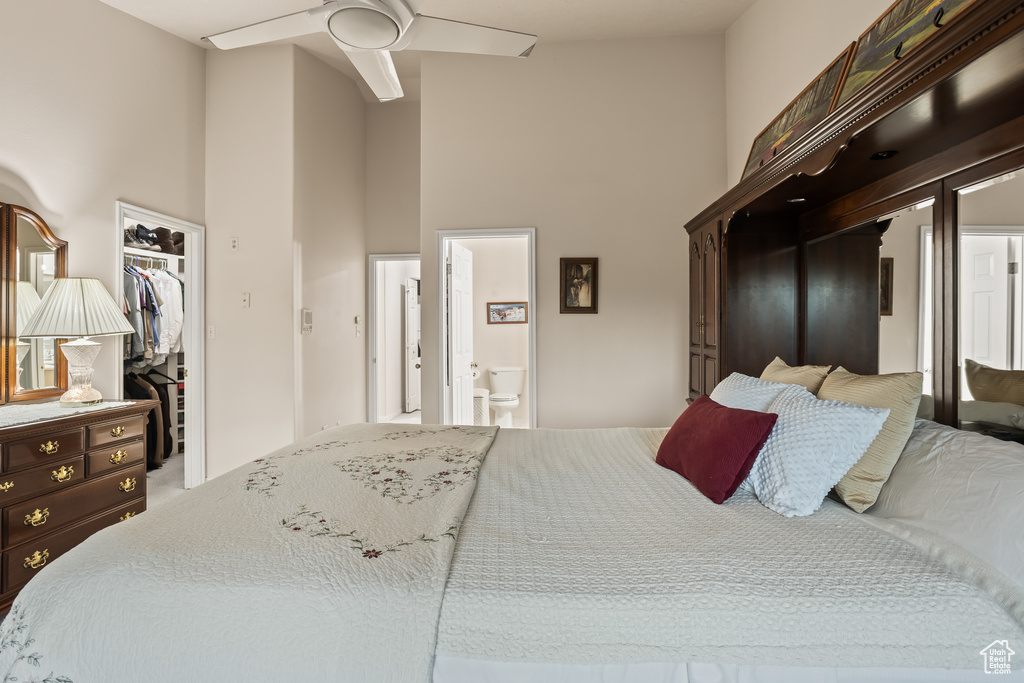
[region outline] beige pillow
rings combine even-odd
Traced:
[[[874,408],[888,408],[890,413],[878,435],[864,454],[835,487],[836,492],[849,507],[857,512],[862,512],[874,504],[883,485],[890,475],[912,432],[922,393],[923,376],[921,372],[861,376],[838,367],[824,381],[817,395],[819,399],[836,400]]]
[[[968,388],[974,400],[1024,405],[1024,371],[1000,370],[986,366],[969,359],[965,359],[965,371]]]
[[[789,366],[781,358],[777,357],[765,368],[759,379],[774,382],[792,384],[803,386],[813,393],[817,393],[831,366],[815,366],[809,365],[793,367]]]

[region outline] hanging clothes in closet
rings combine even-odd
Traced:
[[[169,271],[155,269],[146,270],[133,263],[124,265],[124,304],[126,317],[134,329],[134,333],[125,339],[125,364],[140,368],[165,362],[168,354],[183,351],[181,340],[184,317],[183,282]]]
[[[162,421],[163,416],[161,407],[155,407],[147,413],[146,432],[146,456],[147,470],[162,467],[165,452],[163,440],[160,435],[163,428]],[[153,399],[159,400],[159,394],[153,386],[139,379],[134,372],[124,376],[124,393],[125,397],[136,400]]]

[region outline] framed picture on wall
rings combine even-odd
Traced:
[[[487,324],[523,324],[528,323],[528,302],[487,302]]]
[[[836,106],[841,105],[937,32],[976,0],[898,0],[859,38],[849,71],[836,101]]]
[[[560,313],[597,313],[598,291],[598,258],[560,258]]]
[[[834,59],[824,71],[764,130],[755,139],[742,176],[743,180],[802,137],[807,132],[824,119],[831,109],[855,44],[851,44],[847,49]]]
[[[880,315],[887,316],[893,316],[893,257],[881,257],[880,262],[879,303]]]

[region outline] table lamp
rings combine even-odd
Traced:
[[[102,394],[91,386],[93,370],[92,365],[102,345],[88,337],[129,334],[134,332],[121,310],[98,279],[90,278],[59,278],[54,280],[33,316],[19,332],[20,338],[66,338],[74,340],[61,344],[61,350],[68,362],[71,386],[60,398],[61,406],[72,407],[96,404],[102,402]]]

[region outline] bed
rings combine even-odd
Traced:
[[[1024,448],[919,420],[876,514],[858,514],[829,499],[813,515],[789,519],[768,509],[746,488],[717,506],[679,475],[654,463],[666,429],[522,430],[473,427],[354,425],[320,433],[228,473],[154,510],[98,533],[42,570],[21,593],[0,630],[0,670],[8,681],[153,681],[679,681],[985,681],[981,651],[991,644],[1024,644],[1024,590],[1011,570],[1022,556]],[[974,507],[982,546],[969,551],[941,533],[960,516],[960,499]],[[936,502],[923,485],[945,495],[933,525],[914,517]],[[1009,533],[1000,556],[986,553],[986,538]],[[1004,490],[978,490],[996,479]]]

